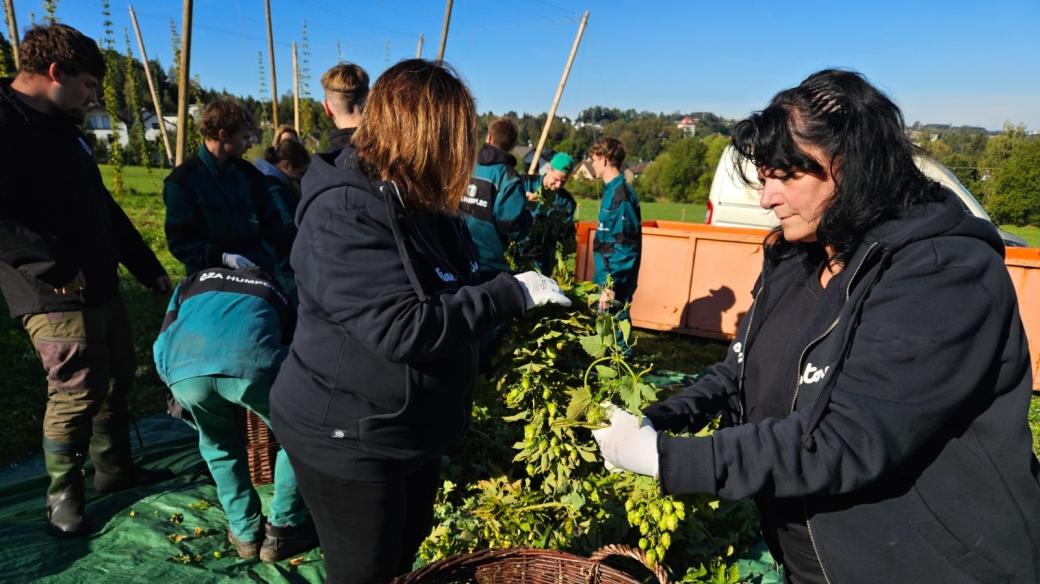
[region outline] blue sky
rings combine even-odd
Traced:
[[[855,3],[777,0],[632,2],[609,0],[530,0],[521,3],[496,0],[455,0],[445,59],[457,67],[474,91],[480,110],[544,112],[550,105],[583,10],[590,9],[589,23],[560,107],[561,114],[572,115],[591,105],[655,111],[709,111],[736,119],[764,106],[772,95],[821,68],[832,66],[858,69],[902,106],[908,124],[914,121],[977,125],[998,130],[1006,120],[1040,130],[1040,0],[861,1]],[[310,31],[311,95],[320,95],[320,72],[337,61],[337,40],[345,59],[359,63],[375,77],[391,62],[414,56],[419,32],[425,36],[424,57],[436,56],[445,4],[444,0],[272,0],[279,93],[291,91],[291,40],[298,40],[305,19]],[[205,85],[239,94],[257,94],[257,52],[267,53],[263,0],[195,0],[192,71]],[[137,0],[135,5],[151,58],[171,64],[169,22],[173,17],[180,28],[180,0]],[[96,38],[101,37],[101,0],[59,0],[58,18]],[[40,20],[43,0],[14,0],[20,27],[28,27],[30,11]],[[123,50],[123,27],[130,27],[126,3],[115,0],[112,7],[118,47]]]

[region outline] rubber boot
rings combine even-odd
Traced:
[[[94,486],[95,491],[102,494],[107,494],[131,488],[150,484],[173,478],[173,473],[167,469],[151,470],[136,466],[132,461],[128,418],[126,414],[112,413],[109,417],[98,416],[94,418],[93,431],[89,448],[90,455],[95,467]]]
[[[85,495],[82,470],[83,454],[63,454],[44,452],[46,468],[51,481],[47,494],[47,510],[48,526],[51,533],[59,537],[75,537],[87,535],[90,528],[84,514]]]

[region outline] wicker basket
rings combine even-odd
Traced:
[[[650,568],[645,555],[639,550],[623,545],[608,545],[595,552],[590,559],[558,551],[529,548],[515,548],[481,551],[457,555],[428,565],[414,572],[396,578],[392,584],[454,584],[458,583],[501,584],[638,584],[642,581],[615,568],[601,564],[609,556],[621,556],[635,559],[652,571],[660,584],[668,584],[669,580],[666,570],[660,565]]]
[[[252,485],[259,486],[273,483],[276,457],[279,450],[279,446],[272,432],[264,421],[252,411],[239,407],[236,416],[238,418],[241,435],[246,446],[249,472]]]

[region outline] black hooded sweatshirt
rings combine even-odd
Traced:
[[[405,208],[394,184],[370,180],[360,170],[352,147],[348,146],[333,159],[326,155],[315,156],[303,181],[303,196],[297,212],[298,232],[291,256],[299,293],[298,323],[289,355],[272,389],[272,411],[275,433],[293,457],[333,475],[352,480],[379,480],[446,449],[459,438],[468,424],[476,369],[476,341],[503,321],[524,314],[524,291],[514,277],[504,273],[484,284],[476,285],[476,260],[463,220],[443,214]]]
[[[82,133],[71,118],[62,114],[44,114],[25,105],[12,91],[10,78],[0,81],[0,285],[12,316],[28,314],[79,310],[107,302],[118,294],[118,264],[124,264],[141,283],[150,287],[166,272],[126,215],[105,188],[95,159]],[[68,284],[81,271],[85,281],[84,289],[79,293],[58,294],[54,290]]]
[[[662,489],[669,493],[712,493],[727,499],[764,498],[802,514],[825,578],[831,583],[1007,582],[1034,583],[1040,580],[1040,465],[1032,452],[1027,416],[1032,380],[1028,349],[1014,289],[1002,258],[1004,245],[991,223],[968,215],[952,194],[944,202],[922,205],[870,231],[837,282],[825,289],[817,313],[808,314],[787,417],[750,420],[745,414],[744,363],[749,352],[776,353],[783,348],[756,344],[757,325],[769,311],[785,309],[774,300],[805,271],[798,256],[764,268],[753,303],[725,360],[682,393],[644,410],[657,430],[684,431],[698,429],[719,415],[724,426],[709,437],[675,437],[661,431],[658,446]]]

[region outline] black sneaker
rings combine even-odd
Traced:
[[[308,517],[300,526],[288,526],[280,527],[267,523],[265,530],[265,536],[259,554],[261,561],[268,563],[284,560],[311,550],[319,545],[318,537],[312,520]]]

